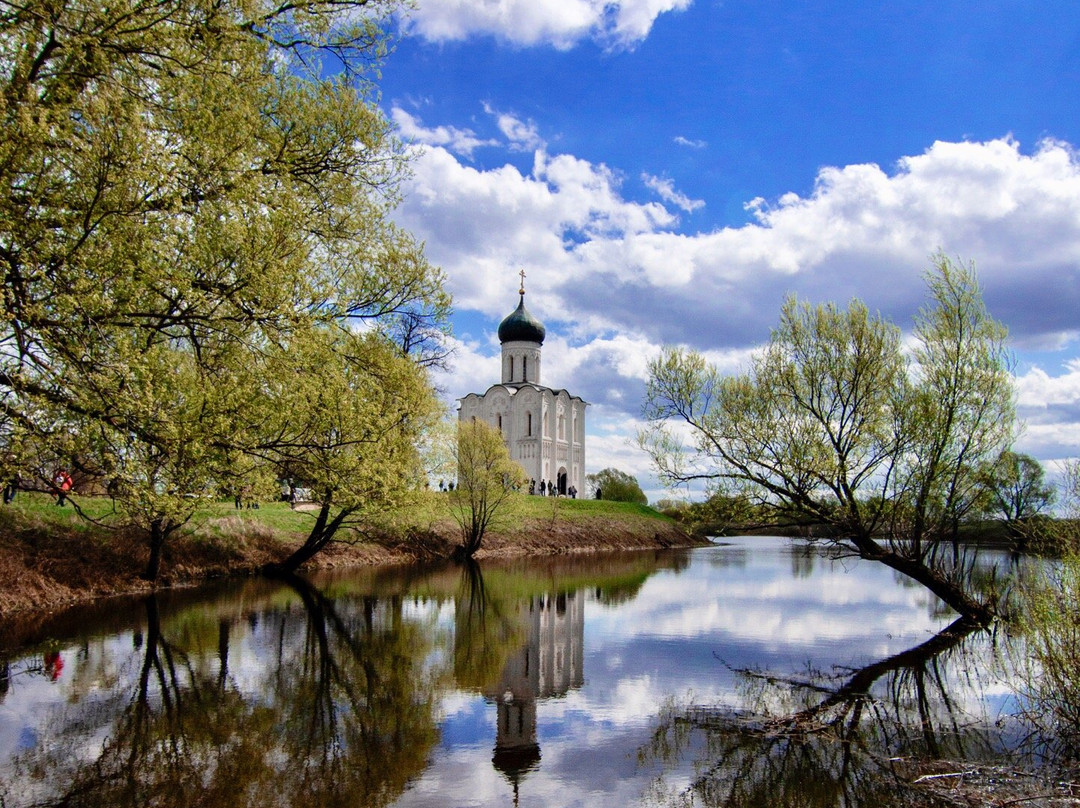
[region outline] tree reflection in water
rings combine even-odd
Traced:
[[[16,776],[36,782],[45,792],[37,804],[81,806],[226,806],[263,805],[380,806],[391,802],[423,768],[436,738],[436,674],[425,663],[432,650],[431,632],[402,620],[402,598],[331,600],[301,578],[287,580],[303,607],[250,616],[252,626],[263,620],[260,637],[275,644],[272,653],[250,672],[260,681],[240,687],[236,670],[230,672],[230,622],[206,619],[216,653],[200,653],[190,623],[162,621],[156,597],[146,599],[146,629],[134,691],[110,725],[94,726],[102,705],[89,701],[74,707],[49,728],[50,738],[16,759]]]
[[[667,706],[650,744],[641,754],[643,764],[659,761],[670,772],[688,755],[694,759],[694,772],[688,785],[673,785],[664,774],[655,781],[645,799],[649,805],[808,808],[840,806],[927,806],[955,804],[911,785],[917,764],[929,760],[1000,761],[1006,754],[1000,728],[982,717],[964,714],[964,697],[954,691],[979,686],[979,664],[965,647],[980,629],[961,618],[919,646],[835,677],[813,672],[802,680],[755,671],[741,671],[740,708]]]
[[[897,608],[890,593],[868,627],[847,624],[863,614],[857,607],[824,614],[821,636],[785,646],[771,633],[769,615],[790,615],[819,589],[815,558],[800,554],[797,569],[784,553],[758,564],[736,546],[704,554],[686,579],[671,575],[645,585],[659,569],[677,569],[686,556],[548,560],[476,566],[364,570],[287,584],[241,583],[212,600],[176,592],[142,604],[135,636],[130,621],[104,635],[87,628],[78,641],[40,642],[11,663],[3,709],[20,723],[0,730],[0,806],[59,805],[233,805],[406,806],[576,804],[735,806],[904,806],[930,803],[910,783],[927,759],[993,762],[1017,738],[978,711],[1001,673],[991,669],[990,635],[958,623],[907,651],[874,661],[880,643],[895,652],[899,638],[945,623],[924,613],[934,605],[905,591]],[[728,700],[730,708],[669,706],[650,746],[659,700],[692,687]],[[795,592],[776,608],[753,611],[761,584],[793,581]],[[42,650],[62,650],[66,664],[57,683],[47,678]],[[822,670],[780,677],[791,658],[816,660]],[[735,678],[710,656],[715,648],[747,667]],[[722,606],[714,627],[698,627],[705,598]],[[834,652],[863,667],[827,668]],[[644,746],[645,766],[635,770],[633,752]],[[877,588],[888,574],[861,582]]]
[[[497,587],[487,587],[479,565],[474,559],[460,562],[461,577],[459,589],[455,598],[454,665],[454,679],[460,688],[482,692],[496,682],[509,657],[525,640],[524,627],[520,618],[517,597]]]

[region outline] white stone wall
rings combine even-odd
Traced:
[[[512,458],[520,464],[530,479],[558,484],[560,472],[566,474],[565,489],[576,487],[579,498],[585,494],[585,461],[584,436],[585,402],[562,391],[528,385],[519,388],[496,385],[482,395],[471,394],[460,400],[459,418],[463,421],[480,419],[502,431]]]

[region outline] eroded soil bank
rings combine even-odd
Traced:
[[[20,620],[102,597],[147,592],[154,587],[140,577],[148,558],[145,542],[138,536],[82,530],[47,530],[8,523],[0,532],[0,620]],[[633,514],[576,516],[572,519],[526,519],[490,533],[476,557],[480,559],[693,546],[704,543],[670,521]],[[225,576],[257,574],[265,565],[284,559],[300,540],[281,536],[250,520],[227,518],[214,525],[213,538],[197,534],[176,538],[167,545],[159,588],[190,585]],[[459,540],[454,525],[439,524],[423,529],[367,537],[352,543],[334,543],[302,569],[321,569],[374,564],[408,563],[449,557]]]

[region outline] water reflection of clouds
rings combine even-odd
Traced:
[[[531,808],[594,808],[598,806],[636,805],[652,774],[638,769],[637,754],[643,738],[637,728],[621,732],[599,731],[584,724],[569,740],[566,735],[552,736],[543,731],[539,740],[543,754],[538,767],[519,782],[519,805]],[[475,806],[500,806],[512,804],[513,785],[490,764],[491,747],[441,750],[428,769],[394,804],[399,808],[471,808]],[[540,726],[547,726],[544,716]]]
[[[444,750],[464,746],[477,746],[489,749],[496,732],[496,725],[494,712],[485,700],[473,694],[467,694],[457,691],[444,700],[441,705],[442,718],[440,743]]]
[[[736,570],[737,578],[718,581],[694,567],[680,575],[661,573],[649,579],[633,601],[613,608],[590,600],[586,614],[585,688],[538,704],[542,765],[528,776],[526,805],[593,805],[600,793],[604,804],[636,804],[648,787],[649,773],[625,764],[635,759],[647,737],[660,705],[671,699],[699,703],[738,703],[740,680],[733,668],[756,668],[800,673],[810,665],[858,664],[884,658],[922,642],[946,624],[946,618],[935,614],[935,600],[918,589],[897,586],[891,572],[871,565],[846,564],[842,570],[823,560],[815,573],[797,577],[767,553],[760,559],[729,552],[738,562],[707,566]],[[959,688],[954,696],[971,707],[995,702],[1008,688]],[[690,775],[666,772],[668,785],[687,781]],[[438,778],[435,768],[425,776]]]
[[[533,627],[538,661],[552,661],[562,648],[572,663],[546,690],[538,684],[533,705],[539,760],[515,779],[492,764],[500,730],[496,719],[501,683],[481,693],[450,687],[439,695],[439,744],[431,750],[429,763],[396,803],[400,808],[506,805],[516,781],[521,806],[639,805],[657,772],[638,766],[638,751],[649,742],[660,709],[666,702],[739,705],[745,683],[735,671],[742,668],[801,674],[811,665],[825,670],[879,660],[918,644],[946,624],[933,599],[918,588],[898,586],[891,571],[872,564],[848,562],[842,565],[789,548],[786,542],[749,538],[726,548],[707,548],[680,572],[662,571],[651,575],[630,600],[607,606],[593,590],[535,599],[522,607]],[[23,676],[11,687],[19,696],[0,703],[0,755],[5,762],[19,747],[40,742],[43,716],[65,716],[65,699],[87,704],[127,698],[143,655],[132,631],[84,644],[77,662],[74,647],[63,650],[72,657],[57,683],[42,676]],[[232,686],[256,701],[274,658],[300,658],[307,616],[288,604],[281,612],[249,612],[232,636],[228,672]],[[423,659],[426,669],[452,669],[456,626],[453,601],[404,599],[399,618],[434,637]],[[985,673],[976,684],[965,683],[962,666],[945,668],[955,701],[977,711],[980,700],[996,715],[1011,707],[1011,690]],[[111,710],[81,711],[84,719],[100,714],[101,727],[83,726],[79,757],[91,762],[101,750]],[[217,648],[206,647],[198,664],[213,672]],[[690,776],[676,767],[663,775],[669,787]],[[73,696],[75,674],[95,684]],[[573,657],[578,630],[583,638],[584,658]],[[375,624],[392,622],[376,608]]]
[[[767,565],[757,560],[718,580],[707,570],[695,568],[678,575],[665,571],[648,580],[635,600],[615,610],[598,604],[592,609],[587,630],[592,635],[625,640],[645,634],[689,638],[720,634],[762,641],[770,638],[812,646],[821,639],[833,641],[847,637],[860,637],[894,632],[899,628],[919,632],[945,625],[947,620],[930,614],[935,600],[918,589],[901,589],[893,583],[890,571],[863,563],[855,574],[838,571],[820,571],[814,577],[796,578],[781,564]]]
[[[565,729],[575,725],[595,727],[640,727],[648,723],[655,714],[662,699],[657,697],[665,690],[657,678],[649,674],[637,674],[612,681],[601,676],[590,682],[584,690],[571,693],[563,698],[544,701],[540,706],[544,721],[541,726],[545,733],[555,736],[561,734],[560,728]]]

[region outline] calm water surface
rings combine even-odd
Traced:
[[[256,581],[86,610],[26,635],[0,671],[0,805],[208,805],[421,806],[902,805],[891,772],[911,758],[996,759],[1010,752],[1022,730],[1011,718],[1016,708],[1006,673],[1007,639],[996,634],[942,635],[955,617],[932,596],[878,564],[829,558],[787,540],[748,538],[693,551],[543,560],[475,568],[383,569],[283,583]],[[779,729],[807,728],[796,740]]]

